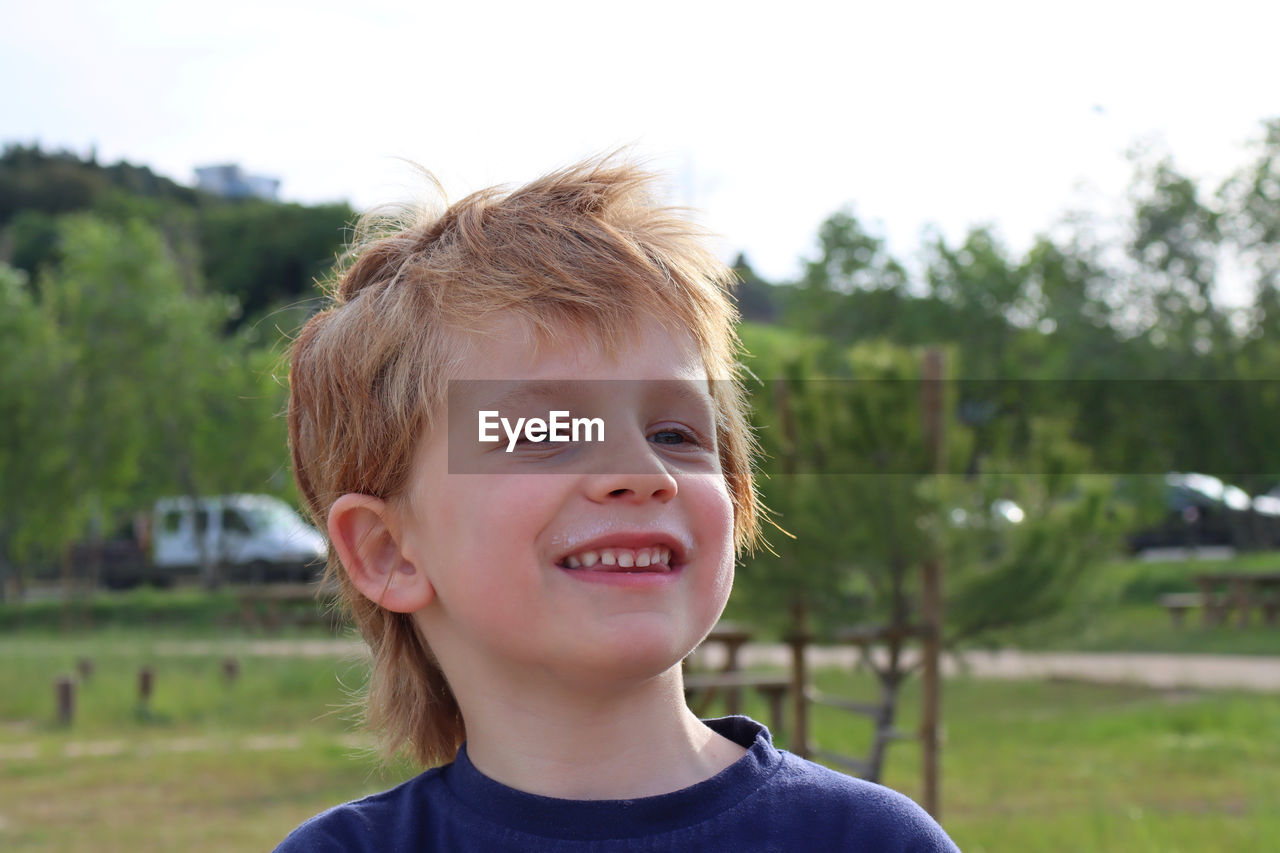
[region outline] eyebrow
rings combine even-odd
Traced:
[[[487,385],[503,385],[503,390],[493,397],[478,388],[482,408],[499,410],[516,409],[557,399],[573,398],[597,383],[613,384],[638,382],[650,386],[658,385],[663,397],[674,397],[681,401],[715,409],[714,398],[704,386],[706,380],[688,379],[638,379],[556,380],[548,379],[507,382],[496,380],[479,380]],[[655,392],[647,389],[651,398]]]
[[[700,405],[707,405],[714,409],[714,400],[707,385],[707,380],[697,379],[670,379],[666,380],[639,380],[651,382],[660,382],[664,391],[686,402],[690,402]]]

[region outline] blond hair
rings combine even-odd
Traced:
[[[309,319],[292,346],[288,422],[295,477],[312,518],[322,530],[335,499],[354,492],[393,501],[404,497],[416,445],[443,411],[447,384],[468,349],[469,336],[500,316],[517,316],[544,338],[572,331],[609,349],[628,332],[638,316],[651,315],[670,328],[690,330],[706,367],[717,412],[717,447],[734,510],[734,540],[739,553],[758,542],[761,512],[753,481],[754,442],[747,422],[745,396],[738,378],[736,312],[727,295],[733,273],[706,248],[706,235],[677,210],[656,203],[650,193],[656,177],[636,166],[603,158],[577,164],[509,192],[496,188],[480,191],[440,211],[419,210],[366,215],[329,288],[330,307]],[[373,666],[366,697],[366,720],[390,755],[403,748],[427,767],[452,760],[466,733],[459,708],[443,674],[410,615],[388,611],[356,590],[331,546],[326,572],[372,652]]]

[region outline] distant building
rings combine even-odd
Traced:
[[[200,190],[227,198],[257,198],[272,201],[278,200],[280,180],[272,177],[246,174],[238,164],[225,164],[196,168],[197,185]]]

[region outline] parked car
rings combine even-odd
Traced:
[[[319,532],[305,523],[288,503],[268,495],[241,494],[203,498],[198,503],[187,497],[161,499],[155,506],[152,559],[157,566],[173,568],[199,567],[203,559],[208,558],[223,571],[223,580],[303,580],[313,575],[317,561],[322,561],[327,552],[327,545]]]
[[[1280,548],[1280,486],[1270,492],[1256,496],[1252,500],[1252,507],[1258,528],[1259,537],[1264,543],[1267,548]]]
[[[268,495],[238,494],[199,498],[173,497],[159,499],[149,513],[143,513],[121,537],[93,546],[88,544],[77,549],[77,560],[94,562],[100,583],[111,588],[126,588],[146,583],[167,587],[180,580],[203,578],[203,566],[211,566],[215,582],[255,582],[310,579],[317,575],[327,553],[325,538],[304,522],[286,502]]]
[[[1280,546],[1280,498],[1270,499],[1266,496],[1252,497],[1241,488],[1226,483],[1219,478],[1207,474],[1174,472],[1164,475],[1165,515],[1159,522],[1129,535],[1127,544],[1133,553],[1159,548],[1228,547],[1241,550],[1251,550]]]

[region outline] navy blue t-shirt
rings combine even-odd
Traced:
[[[584,801],[550,798],[514,790],[482,775],[469,761],[464,746],[452,764],[432,769],[390,790],[328,810],[302,824],[276,848],[276,853],[417,853],[443,851],[452,853],[658,851],[725,851],[729,853],[809,851],[954,851],[958,849],[936,822],[912,800],[890,789],[838,773],[775,748],[766,727],[743,716],[706,721],[711,728],[748,749],[747,754],[711,779],[670,794],[627,800]]]

